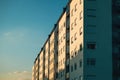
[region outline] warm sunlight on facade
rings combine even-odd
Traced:
[[[69,0],[69,2],[67,5],[63,10],[63,12],[54,27],[42,49],[38,56],[43,56],[38,58],[39,64],[39,70],[42,68],[40,68],[42,65],[43,70],[39,72],[40,77],[33,75],[33,80],[120,80],[119,76],[118,77],[117,73],[119,74],[119,70],[118,68],[116,74],[111,72],[115,72],[115,67],[113,70],[112,67],[112,60],[116,61],[112,59],[112,49],[112,39],[114,42],[114,38],[112,38],[112,24],[115,24],[114,22],[112,23],[112,8],[111,10],[112,1],[110,0]],[[37,59],[36,58],[34,66],[36,65],[37,61]],[[33,74],[37,73],[33,69]],[[43,62],[42,64],[39,62]],[[120,67],[120,65],[118,62],[117,65],[118,63]],[[113,64],[117,64],[115,63],[113,63]],[[114,30],[116,29],[115,27]]]
[[[32,72],[32,80],[34,80],[34,67],[33,65]]]

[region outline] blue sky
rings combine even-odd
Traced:
[[[39,52],[41,48],[48,36],[54,25],[57,21],[62,12],[63,8],[66,4],[69,1],[67,0],[0,0],[0,80],[30,80],[31,78],[31,71],[33,64],[34,60]]]

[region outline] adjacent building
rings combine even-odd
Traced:
[[[112,56],[113,72],[112,76],[113,74],[113,80],[120,80],[120,0],[112,0],[112,54],[113,52]]]
[[[60,17],[54,27],[45,43],[41,49],[40,52],[35,60],[33,67],[33,69],[32,80],[120,80],[120,28],[120,0],[69,0],[69,1],[65,8],[63,8],[63,11]]]

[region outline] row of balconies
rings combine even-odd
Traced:
[[[54,79],[58,77],[57,73],[58,73],[58,59],[57,59],[57,56],[58,56],[57,46],[58,46],[58,36],[59,34],[58,33],[60,32],[58,30],[55,32],[55,37],[53,41],[51,41],[50,45],[51,45],[56,47],[54,47],[55,51],[52,50],[52,53],[56,54],[56,55],[54,55],[55,57],[53,57],[55,60],[52,60],[50,61],[50,56],[52,56],[52,55],[48,55],[48,58],[47,59],[46,58],[44,60],[48,60],[48,65],[47,68],[48,68],[48,74],[49,74],[48,77],[45,77],[45,75],[43,75],[45,78],[44,79],[47,80],[51,78],[49,73],[51,72],[51,70],[49,70],[50,68],[52,68],[52,67],[50,67],[51,66],[50,63],[54,63],[54,67],[53,67],[54,69],[52,69],[52,71],[54,71],[56,74],[55,73],[53,77],[54,77]],[[67,20],[66,21],[68,22],[66,22],[66,32],[67,34],[66,34],[66,45],[67,45],[66,50],[67,53],[66,53],[66,59],[67,59],[67,62],[66,62],[67,64],[69,63],[69,58],[70,56],[69,56],[69,37],[70,35],[69,35],[69,28],[70,27],[69,24],[70,24],[69,18],[70,19],[69,7],[67,7],[67,9],[66,8],[63,9],[67,12],[67,17],[66,17]],[[67,72],[67,74],[66,74],[66,78],[68,78],[69,77],[69,74],[67,70],[69,68],[69,66],[66,66],[66,72]],[[38,61],[36,65],[40,63]],[[44,69],[46,69],[44,68],[45,66],[43,66]],[[44,65],[44,64],[41,64],[41,65]],[[43,70],[44,72],[45,70]],[[55,43],[55,44],[54,43]],[[53,45],[54,44],[54,45]],[[49,52],[49,51],[48,51]],[[44,52],[45,53],[45,52]],[[44,56],[45,57],[45,56]],[[43,59],[42,59],[43,60]],[[46,61],[45,61],[46,62]],[[54,70],[55,70],[55,71]],[[36,79],[37,79],[37,78]]]

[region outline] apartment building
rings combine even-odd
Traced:
[[[120,33],[120,17],[119,19],[120,13],[120,0],[69,0],[68,4],[66,6],[63,10],[62,14],[61,15],[50,34],[39,54],[39,59],[36,58],[34,65],[34,74],[37,74],[34,76],[34,80],[86,80],[120,80],[120,41],[119,37]],[[39,65],[39,68],[37,68],[37,65]],[[37,78],[38,76],[39,74],[39,78]],[[39,70],[39,72],[36,71]],[[36,61],[38,60],[39,62]]]
[[[111,24],[111,8],[110,10],[111,5],[111,1],[95,0],[72,0],[70,4],[70,43],[70,79],[73,80],[101,80],[104,76],[104,80],[111,80],[112,78],[112,50],[111,37],[112,31],[111,33],[112,28],[110,22]],[[100,5],[102,4],[105,8],[104,8]],[[78,74],[80,75],[75,75]]]

